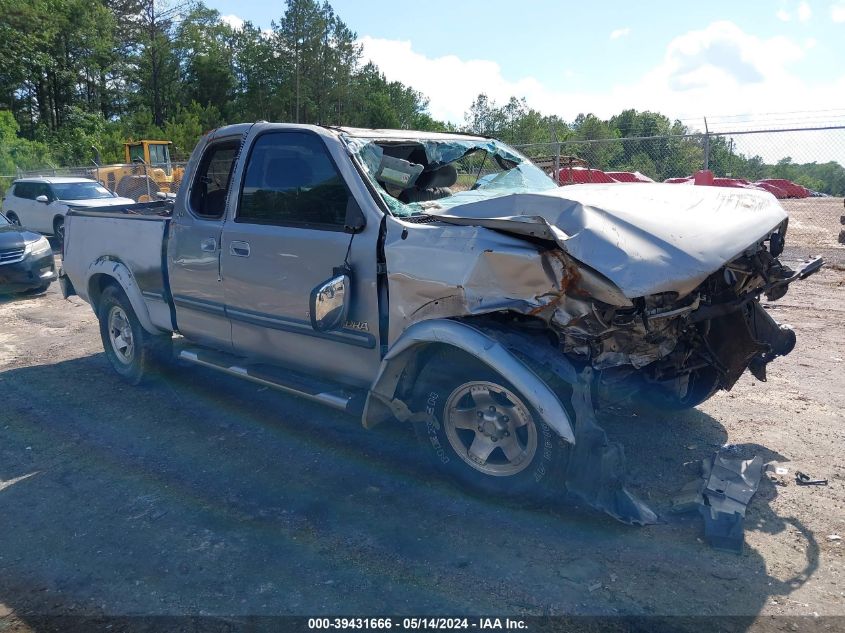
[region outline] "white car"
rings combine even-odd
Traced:
[[[118,196],[110,191],[94,180],[71,177],[39,177],[14,180],[3,201],[2,210],[10,222],[35,231],[54,236],[61,242],[64,237],[64,218],[69,206],[80,207],[101,207],[134,204],[134,200]]]

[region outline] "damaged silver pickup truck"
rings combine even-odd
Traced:
[[[148,203],[121,209],[71,211],[67,218],[62,283],[65,294],[76,293],[91,304],[99,319],[106,354],[117,373],[137,384],[160,357],[169,355],[314,400],[359,416],[367,428],[392,419],[412,424],[432,459],[458,481],[489,493],[520,497],[561,486],[625,522],[650,523],[656,515],[624,488],[624,453],[596,423],[596,410],[641,399],[662,407],[691,408],[721,389],[730,389],[746,369],[764,381],[768,362],[793,350],[795,333],[773,321],[758,300],[782,298],[789,284],[819,269],[820,259],[795,272],[777,260],[784,247],[788,216],[771,194],[756,191],[656,184],[581,185],[561,188],[518,152],[488,137],[261,123],[226,126],[207,135],[193,152],[175,202]]]

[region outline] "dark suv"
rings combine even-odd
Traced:
[[[12,224],[4,215],[0,214],[0,294],[27,292],[37,293],[44,292],[57,277],[56,268],[52,248],[48,239],[39,234]]]

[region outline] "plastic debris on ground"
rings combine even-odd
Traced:
[[[704,462],[705,470],[704,475],[705,485],[702,493],[704,504],[698,507],[704,521],[704,530],[705,540],[713,547],[741,553],[744,540],[744,519],[748,503],[756,492],[762,475],[763,465],[762,458],[758,456],[750,460],[730,458],[717,452],[708,468],[708,462]]]
[[[729,456],[720,450],[713,457],[702,461],[701,478],[688,483],[673,498],[670,513],[682,513],[698,510],[704,520],[704,536],[707,543],[713,547],[741,553],[744,540],[744,520],[748,504],[758,488],[763,470],[762,458],[758,456],[749,461]],[[730,454],[738,452],[729,449]]]

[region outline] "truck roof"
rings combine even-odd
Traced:
[[[263,127],[294,129],[309,129],[313,130],[320,129],[359,138],[409,140],[448,140],[465,141],[469,140],[484,141],[487,137],[457,133],[447,133],[396,129],[374,129],[339,126],[326,126],[278,122],[274,123],[264,121],[256,122]],[[252,127],[252,123],[239,123],[220,127],[212,132],[217,136],[226,136],[234,134],[244,134]]]
[[[407,140],[407,139],[422,140],[456,140],[465,141],[469,140],[484,141],[486,137],[459,133],[448,133],[424,131],[397,129],[375,129],[348,127],[335,127],[328,129],[339,130],[349,136],[361,138],[369,138]]]

